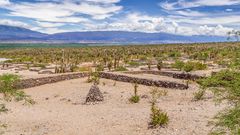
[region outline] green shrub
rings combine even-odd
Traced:
[[[4,97],[4,99],[9,100],[11,100],[11,96],[12,97],[16,94],[17,90],[14,86],[15,85],[18,83],[19,83],[20,79],[21,78],[17,75],[11,74],[3,74],[5,75],[0,75],[0,93],[2,93]]]
[[[153,105],[152,104],[151,113],[151,120],[150,124],[152,127],[156,127],[158,126],[163,127],[167,125],[168,125],[169,119],[169,118],[166,112],[164,112],[161,110],[155,107],[157,106]]]
[[[191,63],[189,62],[185,64],[183,68],[184,71],[187,72],[192,72],[190,71],[194,70],[194,65]]]
[[[98,64],[100,65],[97,65],[96,70],[97,71],[99,72],[104,71],[104,66],[102,64]]]
[[[224,135],[228,134],[235,135],[240,135],[240,118],[240,106],[236,106],[238,107],[235,107],[220,113],[214,118],[217,122],[215,122],[215,123],[217,127],[215,130],[214,128],[211,134],[214,135]]]
[[[177,60],[176,60],[174,64],[173,63],[172,67],[177,69],[181,71],[183,68],[185,63],[183,61]]]
[[[132,103],[138,103],[140,99],[140,97],[137,93],[138,91],[137,87],[138,89],[138,85],[136,82],[134,85],[134,95],[128,100]]]
[[[194,65],[194,70],[203,70],[207,69],[207,65],[205,64],[203,64],[199,62],[195,62],[193,63]]]
[[[132,103],[138,103],[140,101],[140,97],[137,95],[135,95],[133,96],[128,100]]]
[[[7,101],[11,101],[13,99],[17,100],[15,101],[20,101],[24,100],[26,104],[27,103],[33,104],[35,102],[29,97],[31,96],[26,95],[23,91],[19,91],[16,87],[16,86],[19,82],[20,81],[20,77],[18,75],[10,74],[3,74],[5,75],[0,75],[0,94],[1,92],[3,94],[3,98]]]
[[[122,66],[118,67],[114,70],[117,71],[128,71],[128,69]]]
[[[88,79],[87,80],[88,84],[89,83],[99,84],[100,82],[100,73],[98,72],[91,72],[89,75]]]
[[[150,128],[154,128],[159,127],[157,126],[163,127],[167,126],[169,121],[169,118],[166,112],[163,112],[161,109],[157,108],[156,103],[158,98],[162,96],[166,96],[167,95],[167,91],[160,91],[156,88],[153,88],[151,92],[151,111],[150,118],[151,122],[150,120],[149,125]]]
[[[203,70],[207,69],[207,65],[205,64],[203,64],[199,62],[188,62],[184,64],[183,70],[186,72],[190,72],[194,70]]]
[[[221,135],[229,134],[238,135],[240,132],[240,81],[240,72],[231,70],[224,70],[215,74],[210,77],[203,79],[201,79],[197,81],[203,89],[210,89],[214,94],[218,102],[220,102],[224,100],[227,100],[232,106],[230,109],[228,108],[215,117],[215,121],[212,123],[215,124],[215,128],[213,130],[213,134],[223,134]]]

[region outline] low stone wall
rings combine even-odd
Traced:
[[[151,86],[162,87],[166,88],[181,89],[181,90],[188,89],[188,87],[187,85],[174,82],[163,81],[159,80],[144,79],[142,78],[132,77],[125,75],[118,75],[118,74],[102,72],[100,75],[101,78],[109,79],[118,81],[132,83],[137,83],[142,85]],[[57,82],[74,79],[81,78],[89,76],[89,73],[76,73],[74,74],[70,74],[54,76],[49,77],[37,78],[21,80],[21,81],[16,87],[20,88],[18,89],[24,89],[39,86],[46,84],[56,83]]]
[[[89,74],[87,73],[74,73],[76,74],[71,74],[61,75],[48,77],[38,78],[29,79],[21,80],[19,84],[16,86],[21,89],[22,89],[34,87],[39,86],[46,84],[54,83],[62,81],[74,79],[81,78],[89,76]]]
[[[152,86],[168,88],[178,89],[185,90],[183,89],[188,89],[188,86],[187,85],[174,82],[163,81],[159,80],[144,79],[142,78],[132,77],[125,75],[121,75],[110,73],[102,73],[100,74],[101,78],[109,79],[118,81],[131,83],[135,83],[148,86]]]
[[[184,73],[176,73],[172,72],[158,71],[144,70],[146,71],[131,71],[125,72],[123,73],[134,74],[149,74],[158,75],[172,77],[178,79],[193,80],[195,80],[200,79],[205,77],[201,76],[195,75]]]

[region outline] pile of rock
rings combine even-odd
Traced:
[[[87,95],[86,99],[86,103],[94,103],[103,101],[104,99],[103,95],[100,90],[98,86],[97,85],[93,85],[90,89],[88,94]]]

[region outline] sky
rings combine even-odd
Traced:
[[[83,31],[123,31],[146,32],[150,33],[161,32],[182,35],[210,35],[225,36],[227,32],[240,29],[240,0],[0,0],[0,24],[27,28],[32,30],[50,34],[62,32]]]

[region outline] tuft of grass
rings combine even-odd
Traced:
[[[128,100],[132,103],[138,103],[140,101],[140,97],[137,92],[138,92],[138,91],[137,87],[138,89],[138,85],[136,82],[134,85],[134,95]]]
[[[169,118],[166,112],[164,112],[158,108],[154,105],[152,105],[151,112],[152,112],[150,118],[151,116],[151,122],[149,123],[152,128],[160,126],[160,127],[164,127],[168,125],[169,119]]]
[[[0,113],[4,113],[8,111],[8,110],[4,104],[0,104]]]
[[[133,96],[128,100],[132,103],[138,103],[140,101],[140,97],[137,95],[136,97],[135,95]]]
[[[205,90],[198,90],[200,91],[196,92],[193,94],[194,96],[193,100],[196,101],[202,100],[203,99],[205,94]]]
[[[215,125],[218,127],[209,134],[214,135],[224,135],[229,134],[236,135],[240,135],[240,117],[239,119],[240,113],[240,106],[236,106],[238,107],[232,108],[230,109],[220,113],[214,118],[215,120]]]

